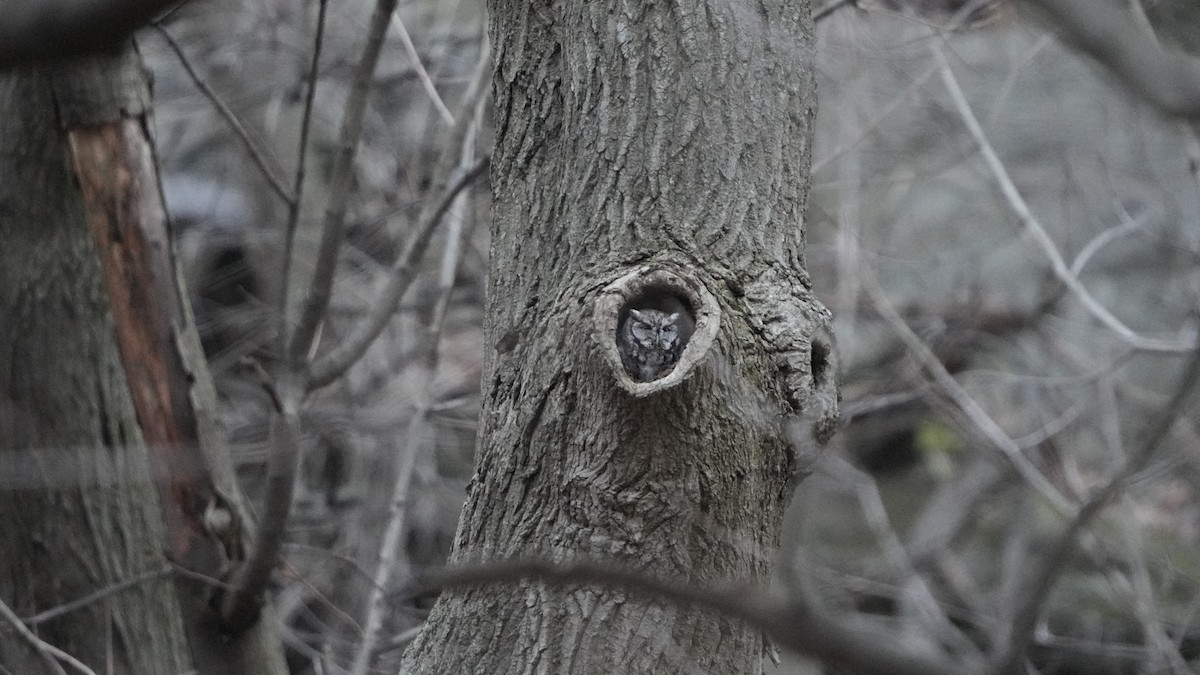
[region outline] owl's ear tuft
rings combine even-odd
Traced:
[[[705,358],[712,347],[720,326],[721,312],[715,297],[689,267],[664,262],[632,267],[602,289],[593,304],[591,335],[618,386],[635,397],[643,397],[672,388],[684,382]],[[624,366],[618,344],[618,331],[628,318],[642,318],[642,310],[653,309],[670,315],[677,325],[683,346],[683,350],[673,368],[659,378],[644,382],[632,378]]]

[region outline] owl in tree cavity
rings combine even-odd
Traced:
[[[679,359],[690,333],[691,318],[680,312],[668,312],[656,309],[630,309],[618,332],[617,344],[624,367],[633,379],[643,382],[649,382],[659,378],[671,369]]]

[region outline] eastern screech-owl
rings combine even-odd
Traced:
[[[630,309],[628,315],[618,331],[617,344],[625,369],[633,379],[644,382],[655,380],[672,368],[679,358],[690,332],[687,327],[691,320],[677,312],[670,313],[655,309]]]

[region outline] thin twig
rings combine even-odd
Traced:
[[[1184,139],[1189,163],[1189,167],[1193,180],[1200,182],[1200,137],[1190,120],[1183,119],[1178,122],[1179,130]],[[1140,0],[1130,0],[1128,3],[1129,9],[1137,25],[1153,44],[1161,49],[1161,43],[1147,14]],[[1188,56],[1194,60],[1194,56]]]
[[[1140,220],[1124,219],[1122,223],[1104,230],[1099,233],[1080,249],[1069,269],[1071,274],[1077,277],[1095,254],[1106,245],[1124,235],[1140,230],[1141,226]]]
[[[298,446],[298,428],[299,386],[278,386],[280,393],[279,408],[272,414],[266,485],[265,509],[248,558],[238,569],[234,577],[233,590],[224,595],[220,609],[222,623],[226,629],[236,633],[251,625],[257,619],[267,584],[278,563],[292,503],[298,465],[301,453]]]
[[[1200,60],[1189,54],[1173,50],[1166,50],[1154,39],[1146,37],[1142,31],[1129,29],[1137,20],[1110,3],[1101,4],[1088,0],[1027,0],[1027,4],[1041,8],[1065,34],[1066,41],[1099,61],[1122,79],[1130,88],[1167,113],[1192,118],[1200,116]]]
[[[288,327],[290,318],[291,278],[295,240],[303,199],[309,136],[316,91],[319,79],[320,61],[324,40],[328,0],[319,0],[317,22],[312,54],[308,76],[308,87],[305,100],[297,152],[298,155],[292,193],[294,197],[290,204],[285,233],[283,252],[279,314],[281,318],[279,332],[279,352],[281,356],[285,353]]]
[[[177,563],[170,563],[174,575],[200,583],[207,587],[224,591],[230,591],[234,590],[234,586],[220,579],[198,572],[190,570]]]
[[[1107,571],[1111,584],[1124,592],[1134,610],[1134,614],[1142,628],[1144,642],[1150,649],[1150,654],[1155,657],[1154,671],[1176,675],[1188,675],[1195,672],[1190,669],[1164,628],[1160,610],[1154,596],[1154,587],[1146,555],[1146,543],[1140,524],[1132,513],[1133,509],[1127,509],[1122,520],[1126,558],[1129,563],[1127,572],[1110,567]],[[1126,502],[1131,501],[1127,495]]]
[[[810,173],[816,174],[834,160],[856,148],[886,121],[889,116],[908,100],[910,96],[926,83],[937,70],[936,66],[932,66],[925,71],[918,75],[900,92],[881,108],[879,113],[860,128],[859,133],[856,137],[831,151],[826,155],[813,162]]]
[[[959,652],[978,658],[982,656],[977,648],[952,622],[934,596],[925,580],[918,574],[912,559],[893,526],[877,484],[871,476],[850,464],[847,460],[836,456],[830,458],[825,468],[830,474],[846,480],[851,486],[859,503],[862,514],[889,564],[901,579],[907,597],[915,601],[920,610],[918,619],[945,644],[954,646]]]
[[[371,19],[367,40],[361,57],[356,67],[339,134],[338,148],[334,161],[320,243],[309,289],[304,299],[300,318],[292,333],[285,356],[295,368],[305,361],[312,347],[330,300],[334,273],[342,241],[347,208],[352,187],[356,154],[362,132],[372,78],[377,66],[390,18],[398,0],[377,0]]]
[[[1042,427],[1014,440],[1018,447],[1025,449],[1034,448],[1058,434],[1079,418],[1084,411],[1085,407],[1077,405],[1063,412],[1053,419],[1045,423]]]
[[[195,85],[217,110],[247,150],[274,192],[290,207],[297,200],[272,168],[273,164],[258,147],[248,131],[235,114],[194,67],[179,43],[169,31],[159,23],[155,22],[151,25],[163,38],[175,54]]]
[[[451,204],[448,214],[450,222],[447,240],[448,249],[444,255],[438,283],[440,293],[431,324],[440,332],[449,304],[458,270],[461,263],[462,251],[468,246],[473,229],[464,225],[468,196],[465,191],[460,191]],[[478,61],[470,84],[464,97],[463,114],[470,115],[471,121],[461,139],[458,170],[468,171],[476,161],[476,145],[479,132],[483,125],[483,118],[489,97],[487,85],[490,81],[490,44],[485,31]]]
[[[409,629],[389,639],[386,643],[379,645],[375,652],[376,656],[398,649],[405,648],[409,644],[416,639],[423,629],[420,625]]]
[[[167,565],[157,569],[145,572],[133,578],[118,582],[73,601],[66,603],[22,619],[23,624],[33,626],[51,620],[87,606],[91,604],[139,584],[171,574],[173,570],[171,566]]]
[[[844,401],[841,405],[841,417],[838,423],[843,426],[848,426],[855,418],[895,407],[903,406],[919,400],[927,394],[927,385],[917,388],[888,393],[864,396]]]
[[[945,394],[968,418],[987,440],[1000,450],[1012,464],[1022,478],[1042,495],[1056,510],[1065,515],[1074,515],[1075,507],[1046,478],[1024,454],[1017,444],[960,385],[933,353],[909,327],[888,300],[872,274],[864,267],[862,271],[864,289],[879,313],[889,324]]]
[[[443,121],[452,126],[455,122],[455,118],[447,107],[438,93],[427,71],[421,61],[411,37],[399,15],[399,11],[392,11],[392,23],[396,28],[406,52],[411,61],[424,90],[430,98]]]
[[[1125,325],[1096,300],[1073,273],[1049,235],[1034,215],[1013,182],[1004,165],[986,137],[979,122],[966,99],[940,46],[935,41],[930,47],[933,55],[939,66],[943,81],[966,127],[978,145],[985,161],[1010,205],[1050,261],[1053,272],[1074,294],[1088,311],[1122,340],[1137,349],[1164,352],[1186,352],[1192,349],[1190,344],[1166,341],[1142,336]]]
[[[915,566],[938,565],[939,556],[948,550],[952,541],[957,541],[964,529],[976,521],[976,515],[984,502],[998,487],[1010,472],[1001,470],[1002,464],[981,457],[967,463],[951,480],[940,482],[936,493],[925,501],[908,531],[907,550]],[[966,599],[967,594],[959,594]]]
[[[855,6],[853,0],[833,0],[822,7],[813,11],[813,20],[815,24],[829,17],[835,12],[845,6]]]
[[[1196,345],[1176,390],[1151,427],[1151,432],[1121,470],[1086,502],[1037,569],[1023,601],[1013,619],[1008,646],[998,657],[992,672],[1002,675],[1019,672],[1043,607],[1056,580],[1074,556],[1082,533],[1091,523],[1133,480],[1136,475],[1152,458],[1160,444],[1165,439],[1200,377],[1200,345]]]
[[[397,557],[406,525],[412,479],[418,457],[429,440],[426,426],[427,412],[425,406],[419,404],[408,423],[403,442],[403,453],[394,484],[389,509],[391,515],[385,529],[380,547],[380,557],[371,589],[363,635],[350,671],[351,675],[366,675],[370,668],[387,611],[386,591],[398,562]],[[428,365],[422,369],[422,379],[418,384],[420,397],[427,401],[433,373]],[[432,348],[436,354],[436,342]]]
[[[313,583],[290,564],[284,561],[283,566],[286,574],[295,579],[314,597],[319,601],[323,608],[351,627],[361,633],[362,629],[353,615],[338,605],[332,600]],[[333,558],[338,558],[352,566],[356,572],[360,573],[364,577],[369,577],[358,565],[333,551],[318,546],[309,546],[308,548],[319,553],[323,553]],[[292,548],[299,548],[303,546],[285,542],[285,547]]]
[[[362,356],[387,325],[416,274],[416,266],[427,247],[433,232],[459,192],[469,185],[489,167],[489,158],[484,158],[448,185],[437,207],[417,228],[402,254],[393,266],[386,284],[369,315],[356,323],[354,330],[344,341],[312,365],[306,387],[311,391],[329,384],[340,376]]]
[[[21,620],[16,613],[0,598],[0,616],[7,620],[16,632],[32,646],[49,669],[60,675],[67,675],[55,658],[58,650],[35,635]]]
[[[402,537],[407,528],[413,476],[418,458],[431,441],[428,416],[432,395],[432,385],[439,361],[438,349],[448,305],[468,230],[463,225],[462,212],[466,195],[460,192],[451,201],[449,230],[438,282],[438,294],[424,331],[418,381],[413,384],[419,399],[405,431],[402,460],[398,468],[389,508],[391,517],[386,525],[368,605],[368,611],[362,639],[351,670],[352,675],[366,675],[378,650],[379,637],[388,608],[386,594],[398,562],[397,557]],[[471,86],[465,96],[463,116],[469,120],[469,127],[461,138],[459,168],[466,168],[473,160],[477,130],[482,122],[483,104],[485,100],[488,53],[485,43]]]
[[[169,22],[185,7],[190,4],[191,0],[175,0],[175,4],[161,14],[155,17],[154,21],[160,23],[165,23]]]
[[[1015,86],[1021,79],[1024,69],[1037,58],[1047,46],[1054,43],[1053,37],[1049,35],[1044,35],[1035,42],[1033,46],[1025,52],[1019,63],[1014,64],[1004,82],[999,88],[999,92],[990,103],[990,110],[986,117],[986,125],[991,127],[1005,109]]]

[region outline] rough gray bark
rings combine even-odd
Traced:
[[[496,142],[492,174],[495,198],[480,448],[456,542],[454,561],[538,557],[560,560],[584,557],[642,570],[650,576],[702,585],[729,579],[765,581],[778,540],[780,521],[795,480],[807,470],[812,443],[793,432],[804,427],[823,441],[838,413],[825,310],[813,297],[804,267],[804,223],[815,99],[812,59],[813,33],[807,2],[726,3],[717,1],[552,3],[494,0],[489,4],[495,59]],[[762,638],[733,619],[612,589],[524,584],[446,592],[405,662],[421,673],[757,672],[761,667]],[[710,344],[690,342],[675,373],[651,383],[634,383],[623,373],[614,345],[620,301],[664,280],[716,329]]]
[[[236,558],[245,520],[230,462],[212,418],[215,399],[194,326],[175,275],[145,119],[150,98],[140,61],[131,46],[121,54],[14,71],[0,78],[0,107],[10,112],[0,124],[0,312],[0,518],[12,519],[0,529],[0,598],[22,616],[45,611],[174,562],[207,577],[219,577]],[[165,573],[37,626],[46,640],[96,669],[122,673],[285,673],[281,647],[270,617],[234,640],[222,634],[207,603],[212,588]],[[38,654],[0,627],[0,664],[14,672],[38,672]]]
[[[165,535],[156,492],[114,338],[115,329],[103,289],[101,272],[56,117],[54,81],[46,69],[5,73],[0,84],[0,222],[0,552],[0,598],[22,617],[51,608],[162,566]],[[100,671],[109,662],[114,673],[181,673],[192,667],[171,577],[150,580],[38,626],[40,637]],[[50,672],[6,624],[0,624],[0,667],[13,674]]]

